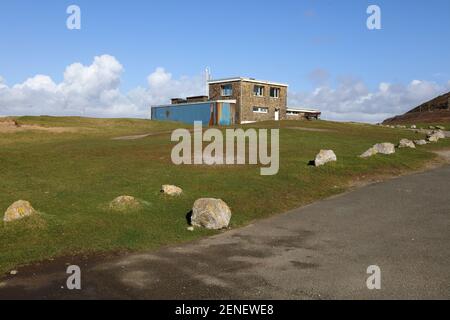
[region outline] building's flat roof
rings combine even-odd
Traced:
[[[263,80],[259,80],[252,78],[238,77],[234,77],[232,78],[217,79],[208,81],[209,84],[227,83],[231,82],[235,82],[242,81],[256,83],[262,84],[273,85],[287,87],[289,86],[286,84],[269,81]]]
[[[204,104],[211,103],[225,103],[236,104],[237,102],[236,100],[232,99],[228,100],[212,100],[197,102],[189,102],[177,104],[173,104],[157,105],[151,106],[151,108],[159,108],[172,107],[176,107],[192,105]]]
[[[316,109],[297,108],[295,107],[288,107],[287,110],[288,111],[300,112],[309,113],[321,113],[321,111]]]

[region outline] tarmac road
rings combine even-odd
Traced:
[[[199,241],[150,253],[72,261],[61,259],[20,270],[20,274],[0,280],[0,299],[26,298],[31,299],[293,299],[450,299],[450,165],[441,168],[372,185],[265,220],[244,228],[230,231]],[[80,265],[82,272],[82,291],[66,290],[66,262]],[[375,264],[381,268],[381,290],[367,290],[367,267]]]

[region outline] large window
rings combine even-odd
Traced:
[[[279,98],[280,96],[280,88],[276,88],[272,87],[270,89],[270,97],[275,98]]]
[[[226,85],[222,85],[221,90],[222,91],[221,94],[222,96],[227,97],[232,96],[233,92],[231,83]]]
[[[262,113],[267,114],[268,112],[268,108],[264,107],[253,107],[253,112],[256,113]]]
[[[256,96],[260,96],[260,97],[264,96],[264,86],[255,85],[254,88],[254,95]]]

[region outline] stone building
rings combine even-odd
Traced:
[[[320,112],[316,110],[288,108],[287,104],[288,96],[288,85],[281,83],[266,81],[262,81],[251,78],[236,77],[216,80],[209,80],[207,84],[209,94],[206,96],[201,96],[189,97],[185,99],[181,98],[173,98],[170,105],[156,106],[152,107],[152,119],[164,121],[178,121],[190,123],[194,120],[200,120],[206,124],[213,125],[228,124],[226,125],[243,124],[264,121],[315,119],[319,118]]]
[[[287,119],[287,97],[288,85],[280,83],[265,81],[260,81],[250,78],[228,78],[230,79],[213,80],[209,81],[209,96],[211,100],[232,100],[236,101],[236,114],[235,116],[237,123],[243,124],[260,121],[277,120],[283,120]]]

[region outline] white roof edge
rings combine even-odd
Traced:
[[[299,108],[293,107],[289,107],[288,106],[287,111],[294,111],[307,112],[314,113],[321,112],[320,110],[314,109]]]
[[[174,104],[170,104],[170,103],[162,105],[152,105],[151,108],[158,108],[175,106],[179,106],[194,105],[210,103],[232,103],[236,104],[238,102],[235,100],[207,100],[209,101],[197,102],[186,103]]]
[[[287,87],[290,85],[281,83],[264,80],[260,80],[249,78],[239,77],[235,77],[233,78],[229,78],[210,80],[207,82],[210,84],[224,83],[231,82],[243,81],[247,82],[258,83],[272,85]]]

